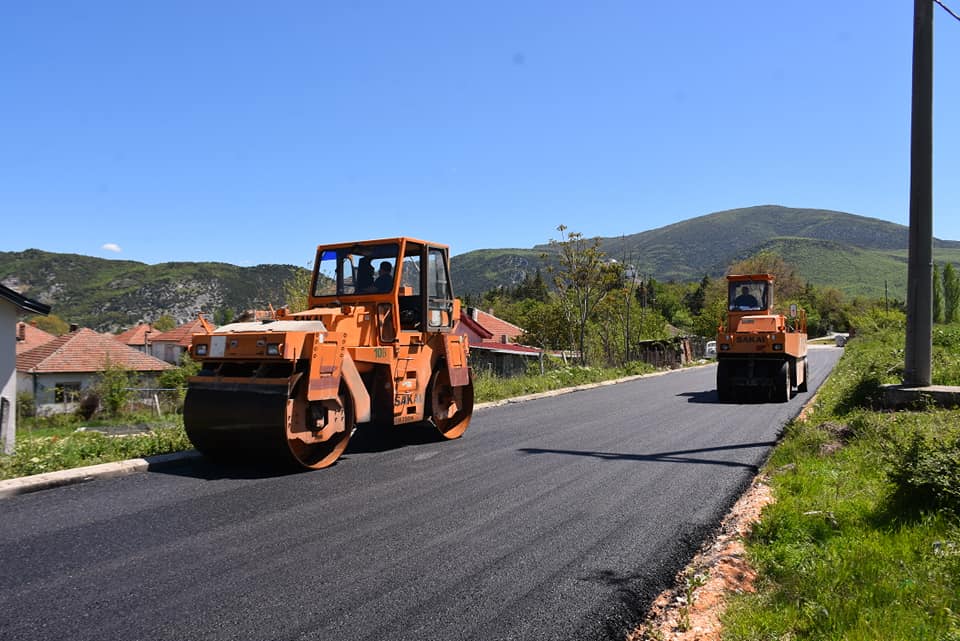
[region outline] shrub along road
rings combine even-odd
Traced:
[[[412,432],[403,442],[384,447],[357,434],[345,458],[327,471],[284,475],[194,461],[177,468],[23,495],[0,502],[0,627],[5,637],[22,640],[58,638],[219,639],[620,639],[639,622],[646,606],[673,578],[751,480],[786,422],[797,413],[836,363],[841,349],[811,349],[811,391],[785,404],[718,405],[714,388],[715,367],[698,368],[478,412],[463,440],[433,443],[426,432]]]

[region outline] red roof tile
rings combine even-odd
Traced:
[[[131,346],[145,346],[150,342],[154,335],[158,335],[161,333],[156,331],[149,323],[141,323],[115,336],[115,338],[124,344]]]
[[[508,339],[516,339],[520,337],[524,334],[524,330],[517,326],[488,313],[475,308],[468,308],[468,315],[479,325],[489,332],[492,336],[498,338],[505,335]]]
[[[17,325],[16,354],[30,350],[56,338],[56,336],[27,323],[19,322]]]
[[[77,372],[95,372],[103,369],[107,361],[138,371],[153,372],[171,369],[172,365],[122,344],[114,336],[101,334],[86,328],[82,328],[75,331],[56,338],[30,350],[17,354],[15,367],[18,371],[30,373]]]
[[[197,333],[208,334],[213,333],[215,327],[205,319],[201,315],[195,320],[180,326],[172,330],[151,337],[150,343],[174,343],[184,347],[190,347],[193,334]]]

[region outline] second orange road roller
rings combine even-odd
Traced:
[[[291,313],[280,309],[270,321],[229,323],[208,335],[194,335],[190,354],[202,367],[197,375],[189,379],[184,408],[184,424],[190,440],[199,451],[214,458],[244,457],[316,469],[332,465],[342,455],[358,423],[386,430],[429,420],[443,439],[458,439],[469,426],[473,408],[473,383],[468,361],[468,339],[453,332],[460,313],[459,301],[452,296],[448,246],[404,237],[321,246],[317,250],[306,311]]]

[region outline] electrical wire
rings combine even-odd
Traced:
[[[957,20],[960,21],[960,16],[949,8],[942,0],[932,0],[942,8],[950,15]]]

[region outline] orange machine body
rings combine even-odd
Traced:
[[[768,274],[728,275],[727,322],[718,326],[717,343],[717,389],[721,402],[737,400],[746,389],[765,392],[780,401],[789,400],[794,386],[800,391],[806,391],[808,375],[806,317],[804,312],[792,305],[789,315],[774,312],[773,293],[774,276]]]
[[[238,453],[287,460],[311,468],[327,467],[338,459],[358,423],[383,428],[431,420],[445,439],[458,438],[469,425],[474,399],[466,338],[452,331],[460,313],[459,301],[454,298],[449,275],[449,249],[444,245],[402,237],[319,246],[305,311],[291,313],[281,308],[270,321],[226,324],[209,335],[194,335],[191,354],[201,365],[200,374],[190,379],[184,413],[185,427],[195,447],[213,456]],[[371,277],[378,266],[381,277]]]

